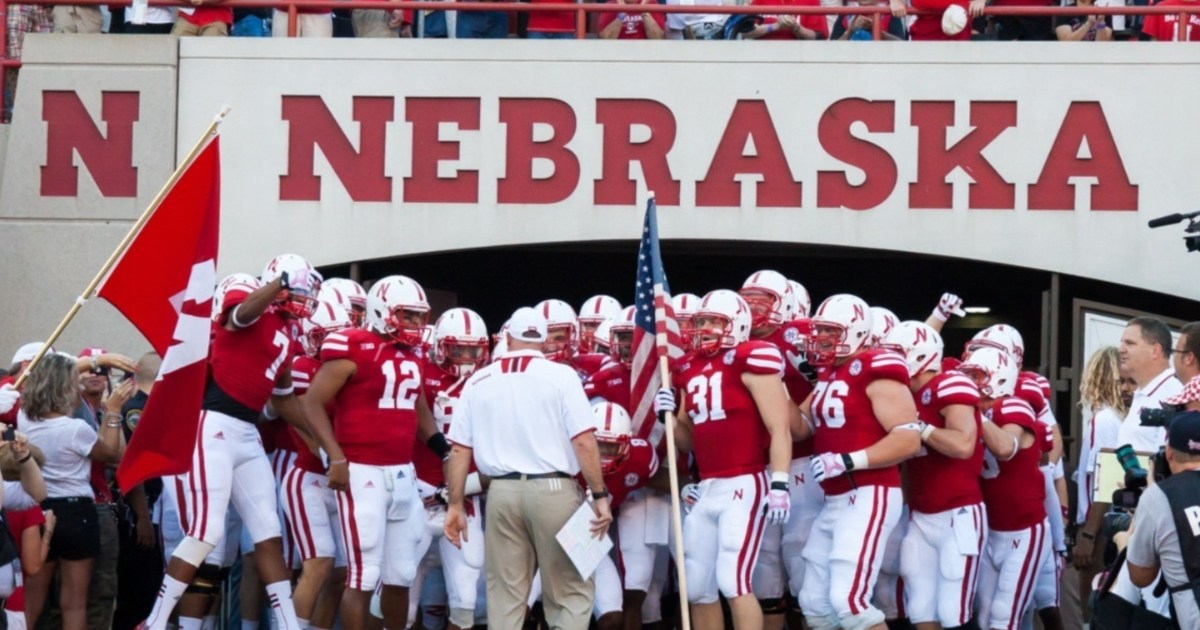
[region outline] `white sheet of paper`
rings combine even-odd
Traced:
[[[595,516],[590,503],[585,501],[556,535],[556,539],[566,552],[584,580],[590,578],[602,560],[613,547],[613,543],[607,534],[599,539],[595,538],[590,531],[591,521]]]

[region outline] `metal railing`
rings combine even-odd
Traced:
[[[287,13],[288,37],[295,37],[298,31],[298,9],[369,9],[427,11],[497,11],[521,13],[571,12],[575,15],[575,39],[584,39],[587,34],[587,17],[592,14],[624,12],[630,5],[618,3],[537,3],[503,1],[491,2],[465,2],[390,0],[225,0],[204,4],[226,8],[273,8]],[[1187,40],[1189,16],[1200,13],[1200,2],[1186,5],[1156,6],[1060,7],[1017,6],[985,7],[983,17],[1018,16],[1056,17],[1178,15],[1177,40]],[[716,5],[667,5],[653,3],[636,5],[640,12],[656,14],[719,14],[824,15],[865,15],[876,17],[892,13],[886,3],[872,6]],[[0,31],[0,85],[7,85],[7,70],[20,67],[20,60],[7,58],[7,28]],[[0,14],[6,15],[9,4],[54,6],[64,0],[0,0]],[[132,0],[72,0],[70,4],[78,6],[130,6]],[[178,0],[147,0],[150,6],[175,7],[195,7],[189,2]],[[872,39],[882,39],[882,19],[873,19],[871,27]],[[908,15],[939,15],[938,11],[920,10],[908,7]]]

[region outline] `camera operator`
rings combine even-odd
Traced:
[[[1118,436],[1118,443],[1132,445],[1136,451],[1143,453],[1154,453],[1165,443],[1165,428],[1156,426],[1143,426],[1142,409],[1159,409],[1164,400],[1181,392],[1183,385],[1176,377],[1169,358],[1174,354],[1170,330],[1164,322],[1154,317],[1139,317],[1130,321],[1122,335],[1119,348],[1121,371],[1133,378],[1137,386],[1128,414],[1121,426]]]
[[[1200,628],[1200,411],[1187,411],[1176,416],[1170,426],[1165,456],[1172,476],[1146,488],[1141,497],[1128,544],[1126,562],[1132,582],[1139,587],[1152,586],[1161,571],[1171,597],[1173,619],[1178,628]]]

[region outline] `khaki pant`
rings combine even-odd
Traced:
[[[309,14],[299,13],[297,17],[297,37],[319,37],[332,38],[333,32],[332,13],[318,14]],[[273,14],[272,25],[272,37],[288,37],[288,12],[276,9]]]
[[[487,497],[487,525],[485,529],[485,549],[489,630],[520,630],[525,618],[527,600],[535,571],[540,568],[542,573],[543,602],[547,623],[551,629],[574,630],[588,627],[592,614],[594,591],[592,580],[582,578],[555,537],[582,502],[581,491],[571,479],[539,479],[523,481],[498,479],[491,483]]]
[[[228,25],[223,22],[213,22],[203,25],[196,25],[181,16],[177,18],[170,35],[181,36],[228,36]]]
[[[54,7],[52,11],[53,32],[58,33],[86,34],[95,33],[100,33],[102,28],[102,19],[99,7],[95,6],[78,6],[60,5]]]
[[[390,11],[371,9],[354,9],[351,18],[355,37],[362,38],[391,38],[398,37],[398,31],[388,25],[391,15]]]

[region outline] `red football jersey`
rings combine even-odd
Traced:
[[[998,461],[989,451],[985,453],[981,484],[984,501],[987,507],[989,528],[999,531],[1016,531],[1028,528],[1041,522],[1047,515],[1044,507],[1045,495],[1044,479],[1039,467],[1043,451],[1038,445],[1044,441],[1045,426],[1036,419],[1033,409],[1027,402],[1015,397],[1004,397],[994,402],[991,408],[985,412],[996,426],[1002,427],[1009,424],[1015,424],[1032,433],[1035,439],[1034,444],[1021,450],[1009,461]]]
[[[279,419],[286,426],[293,449],[298,454],[294,465],[302,470],[324,475],[326,470],[319,457],[312,452],[307,445],[291,425]],[[294,362],[292,368],[293,385],[297,396],[304,396],[321,363],[313,358],[306,355],[300,355]],[[332,415],[330,417],[332,423]]]
[[[585,393],[589,400],[599,398],[617,405],[624,409],[632,416],[633,412],[630,408],[631,400],[631,369],[618,362],[610,362],[602,369],[591,375],[583,384]],[[645,423],[650,426],[643,427],[648,435],[653,423]],[[645,435],[633,436],[645,439]]]
[[[632,493],[645,486],[653,475],[657,473],[659,466],[659,460],[654,448],[644,440],[635,438],[630,441],[628,454],[615,471],[604,475],[604,483],[610,495],[610,507],[615,512],[627,497]],[[586,489],[586,483],[581,474],[576,476],[577,482]]]
[[[426,399],[430,406],[440,432],[448,435],[454,409],[466,380],[449,373],[431,361],[427,361],[424,367],[423,387]],[[445,485],[443,462],[417,435],[414,442],[413,462],[419,479],[434,486]],[[470,471],[476,470],[472,460]]]
[[[763,472],[767,467],[770,436],[751,394],[741,379],[742,373],[782,375],[784,361],[777,348],[767,342],[752,340],[710,356],[696,354],[685,357],[674,377],[674,385],[683,395],[681,409],[687,412],[692,422],[693,455],[699,469],[701,479],[724,478]]]
[[[804,356],[805,334],[801,331],[799,322],[793,321],[781,326],[762,340],[777,346],[784,359],[783,382],[793,403],[800,406],[813,390],[813,385],[802,375],[797,367]],[[792,458],[810,457],[813,453],[813,440],[793,441]]]
[[[271,306],[256,322],[245,328],[229,330],[223,326],[215,327],[211,352],[210,369],[211,378],[221,390],[235,401],[250,410],[260,411],[269,400],[280,370],[290,370],[293,358],[301,353],[299,322]],[[249,296],[250,292],[235,287],[226,293],[223,305],[226,317]]]
[[[903,357],[895,353],[881,350],[867,350],[856,355],[842,364],[820,372],[811,407],[815,427],[814,446],[816,452],[844,454],[867,448],[886,437],[887,432],[875,416],[867,388],[873,382],[880,379],[897,381],[907,386],[909,382],[908,368]],[[882,468],[854,471],[839,477],[822,481],[821,485],[827,495],[837,495],[851,491],[855,486],[878,485],[900,487],[899,465]]]
[[[946,422],[941,411],[952,405],[965,405],[973,409],[978,440],[973,455],[966,459],[957,459],[947,456],[928,446],[924,446],[919,454],[906,462],[908,477],[908,502],[914,511],[931,514],[978,503],[982,500],[979,478],[981,473],[984,447],[980,437],[979,391],[972,380],[959,372],[949,372],[936,375],[914,395],[920,419],[933,427],[946,428]]]
[[[1031,372],[1021,372],[1018,376],[1017,384],[1014,395],[1028,403],[1035,413],[1035,418],[1039,419],[1040,423],[1046,425],[1043,419],[1049,411],[1048,403],[1038,379],[1038,375]],[[1049,453],[1053,447],[1053,431],[1043,431],[1042,450]]]
[[[829,24],[824,15],[809,14],[807,15],[793,15],[802,26],[819,34],[819,39],[829,40]],[[818,0],[751,0],[750,5],[766,7],[771,6],[820,6]],[[796,36],[789,29],[781,29],[760,38],[764,40],[795,40]],[[764,14],[762,23],[766,25],[775,24],[780,16],[771,14]]]
[[[598,353],[587,353],[574,356],[566,363],[571,367],[579,374],[581,380],[584,380],[608,365],[611,361],[610,355]]]
[[[369,465],[398,465],[412,462],[413,448],[417,433],[416,405],[421,394],[423,359],[424,353],[418,348],[410,348],[364,329],[348,329],[328,335],[321,347],[320,357],[322,361],[347,360],[354,362],[356,370],[335,397],[334,410],[337,420],[334,429],[336,439],[349,461]]]

